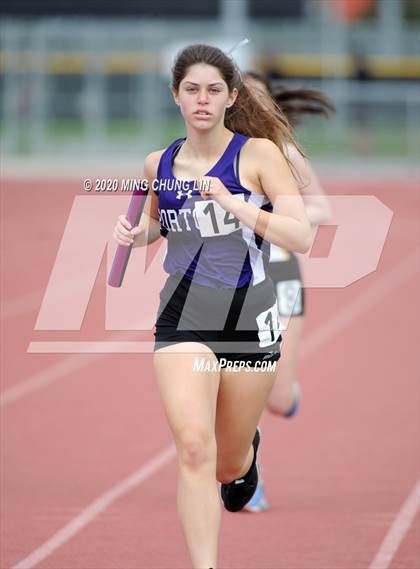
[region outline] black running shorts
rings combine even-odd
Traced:
[[[279,360],[281,338],[277,304],[273,283],[269,277],[257,285],[233,289],[217,289],[197,284],[184,276],[176,274],[169,276],[160,294],[160,303],[157,315],[154,350],[182,342],[199,342],[208,346],[215,354],[220,363],[246,360],[252,368],[257,362],[274,361]]]

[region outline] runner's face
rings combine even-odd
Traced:
[[[195,64],[190,67],[181,82],[179,86],[178,92],[173,92],[174,99],[180,107],[182,115],[187,123],[197,129],[202,130],[210,129],[224,119],[226,108],[232,106],[237,96],[237,90],[234,88],[230,94],[227,85],[217,68],[206,64]]]

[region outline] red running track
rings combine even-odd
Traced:
[[[175,511],[176,465],[171,448],[171,439],[153,379],[150,354],[27,354],[29,342],[54,336],[33,329],[74,195],[81,192],[79,182],[3,180],[2,187],[2,371],[1,569],[17,566],[62,569],[182,569],[190,567]],[[300,372],[305,397],[299,416],[289,422],[265,414],[262,423],[263,432],[262,463],[271,509],[262,515],[223,513],[219,568],[246,569],[367,569],[380,569],[417,569],[420,565],[418,498],[412,493],[419,476],[418,335],[418,273],[414,255],[418,248],[418,199],[414,181],[376,182],[326,180],[330,194],[374,194],[393,210],[394,217],[377,271],[343,289],[308,289],[306,328]],[[102,326],[105,268],[102,264],[82,331],[68,333],[65,339],[91,339]],[[135,333],[119,332],[119,339],[136,339]],[[133,474],[132,487],[123,486]],[[407,510],[402,507],[411,493]]]

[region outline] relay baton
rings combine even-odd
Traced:
[[[111,270],[108,279],[108,285],[115,287],[121,287],[126,269],[133,245],[132,243],[130,246],[118,245],[114,258]],[[141,215],[143,211],[148,190],[143,190],[137,189],[133,191],[127,214],[127,218],[132,227],[137,226],[140,220]]]

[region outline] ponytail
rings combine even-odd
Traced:
[[[301,88],[299,89],[287,89],[283,87],[278,87],[271,90],[271,96],[288,118],[290,123],[293,128],[298,124],[302,114],[322,115],[327,118],[335,111],[335,107],[331,100],[322,92],[317,90]]]
[[[289,89],[283,86],[273,88],[267,79],[262,75],[253,71],[245,72],[245,78],[248,77],[262,84],[275,103],[281,110],[287,118],[289,125],[294,129],[299,122],[303,114],[323,115],[328,118],[336,110],[334,105],[330,98],[319,90],[302,88],[293,89]]]

